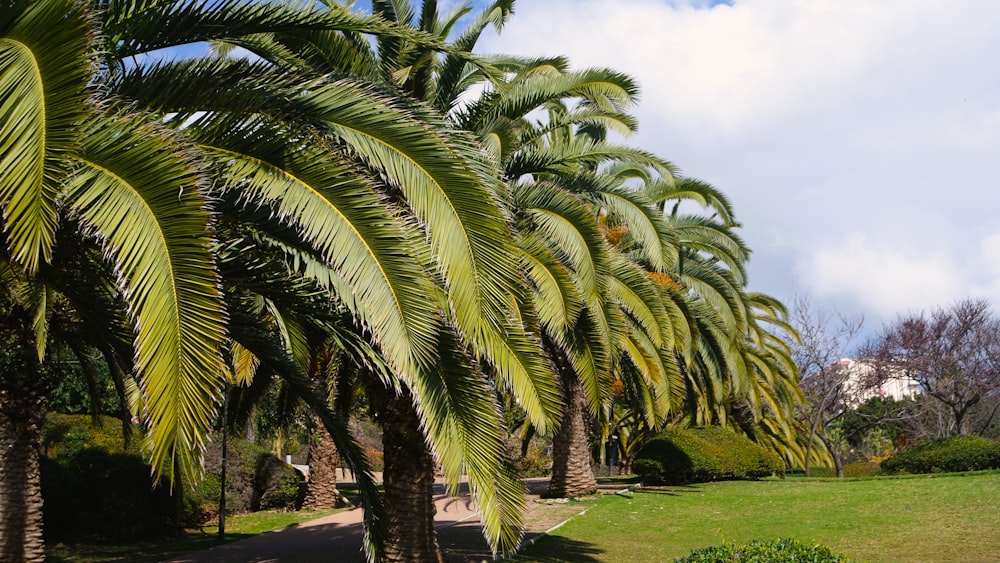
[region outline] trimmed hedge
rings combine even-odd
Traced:
[[[87,448],[55,461],[42,457],[40,469],[43,498],[44,535],[48,541],[68,543],[83,541],[108,541],[115,542],[145,540],[172,535],[179,530],[176,515],[176,503],[166,486],[156,486],[149,467],[140,456],[109,452],[100,448]]]
[[[694,550],[689,556],[675,560],[675,563],[727,563],[731,562],[750,563],[846,563],[850,560],[833,553],[826,547],[817,545],[809,545],[790,538],[766,541],[758,540],[743,544],[733,544]]]
[[[206,471],[200,483],[188,484],[183,496],[172,496],[166,486],[157,486],[151,476],[151,469],[139,452],[140,435],[136,434],[127,446],[123,439],[121,420],[101,416],[97,426],[89,415],[50,414],[43,429],[43,444],[46,455],[41,461],[44,532],[47,540],[56,542],[145,540],[174,534],[183,526],[197,526],[217,517],[220,486],[218,476],[222,447],[217,439],[211,442],[206,453]],[[227,513],[274,509],[294,510],[300,507],[305,493],[305,483],[301,474],[258,445],[230,436],[227,460]]]
[[[638,452],[631,469],[647,484],[679,484],[731,479],[756,479],[783,472],[785,466],[778,456],[747,438],[728,429],[720,427],[700,427],[696,428],[675,428],[664,430],[646,442]]]
[[[973,471],[993,469],[1000,469],[1000,441],[977,436],[954,436],[947,438],[928,441],[894,455],[881,463],[881,470],[888,474],[908,473],[912,474]]]
[[[869,461],[861,461],[844,465],[843,470],[844,476],[848,478],[858,478],[874,476],[880,474],[880,466],[879,462]]]

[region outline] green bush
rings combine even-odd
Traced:
[[[293,510],[300,508],[305,495],[306,487],[302,474],[279,459],[271,452],[249,441],[230,436],[227,444],[226,483],[226,513],[230,514],[272,509]],[[220,492],[219,476],[221,468],[221,440],[215,439],[208,444],[205,457],[206,479],[196,487],[188,492],[186,502],[189,515],[188,525],[198,525],[217,517]]]
[[[928,441],[894,455],[881,463],[881,470],[887,474],[908,473],[914,474],[929,473],[973,471],[992,469],[1000,469],[1000,441],[988,439],[978,436],[954,436],[947,438]]]
[[[793,539],[786,539],[764,541],[758,540],[743,544],[734,544],[694,550],[689,556],[675,560],[675,563],[727,563],[731,562],[754,563],[847,563],[848,559],[832,553],[828,548],[816,545],[808,545]]]
[[[176,506],[166,486],[157,486],[150,474],[150,467],[138,456],[120,453],[112,454],[101,448],[87,448],[55,461],[43,457],[41,461],[44,533],[48,541],[68,543],[83,541],[134,541],[167,536],[177,531]]]
[[[678,484],[729,479],[756,479],[782,472],[785,466],[777,456],[743,436],[722,427],[700,427],[667,429],[653,437],[641,447],[632,466],[634,472],[647,484]]]
[[[166,486],[156,486],[151,477],[151,469],[140,454],[138,434],[127,443],[123,438],[121,421],[108,417],[99,417],[97,426],[89,415],[50,414],[43,428],[43,444],[46,455],[42,460],[42,483],[44,528],[47,538],[53,541],[73,542],[87,540],[130,541],[164,536],[176,532],[180,526],[199,526],[217,516],[220,491],[221,444],[217,439],[210,442],[206,454],[206,468],[204,479],[197,483],[187,483],[182,500],[171,496]],[[227,514],[268,509],[294,510],[300,507],[305,493],[304,479],[295,469],[282,462],[271,453],[248,441],[230,437],[227,458]]]
[[[664,471],[663,464],[653,459],[644,458],[635,460],[632,465],[632,472],[641,477],[648,476],[657,476],[662,475]]]
[[[125,439],[121,420],[106,416],[70,415],[53,413],[48,416],[42,430],[44,456],[40,462],[44,530],[47,540],[58,542],[95,541],[131,541],[161,537],[176,532],[178,522],[175,503],[166,487],[158,486],[151,476],[151,469],[144,461],[139,446],[140,438],[136,433],[130,441]]]
[[[551,474],[552,459],[547,453],[547,446],[551,445],[548,440],[535,436],[529,441],[528,446],[522,456],[522,447],[521,440],[516,436],[508,439],[506,445],[507,455],[512,461],[517,474],[522,477],[543,477]]]
[[[73,415],[53,413],[48,415],[42,429],[43,452],[45,456],[53,459],[70,458],[85,449],[100,449],[110,453],[125,453],[141,456],[139,444],[140,440],[137,433],[132,433],[130,441],[124,438],[122,420],[107,416]]]
[[[847,464],[843,468],[844,476],[853,478],[868,477],[880,474],[880,465],[878,462],[870,461],[861,461]]]

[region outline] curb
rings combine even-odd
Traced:
[[[518,546],[518,549],[508,556],[501,559],[502,560],[518,555],[522,551],[535,543],[539,540],[565,525],[573,519],[584,515],[593,507],[590,506],[578,513],[573,515],[561,522],[542,532]],[[624,495],[627,493],[633,492],[637,485],[633,485],[620,490],[613,493],[614,495],[621,496],[625,498],[631,498]]]

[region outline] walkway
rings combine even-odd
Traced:
[[[225,544],[170,560],[168,563],[252,563],[291,562],[302,563],[335,561],[347,563],[362,562],[362,509],[341,512],[296,526]],[[480,533],[478,514],[468,494],[467,486],[463,483],[459,497],[450,497],[445,494],[444,485],[439,483],[435,487],[436,519],[440,544],[447,554],[449,562],[480,561],[489,558],[489,551]],[[529,509],[549,506],[553,509],[531,510],[536,515],[529,523],[529,536],[538,534],[582,509],[577,506],[539,504],[537,495],[547,484],[547,479],[526,480],[529,490]]]

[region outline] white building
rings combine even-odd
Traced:
[[[842,359],[834,364],[838,369],[846,371],[845,395],[852,406],[860,405],[874,397],[884,398],[889,397],[898,400],[913,397],[921,392],[920,384],[914,379],[901,373],[883,378],[876,377],[873,364],[862,360]]]

